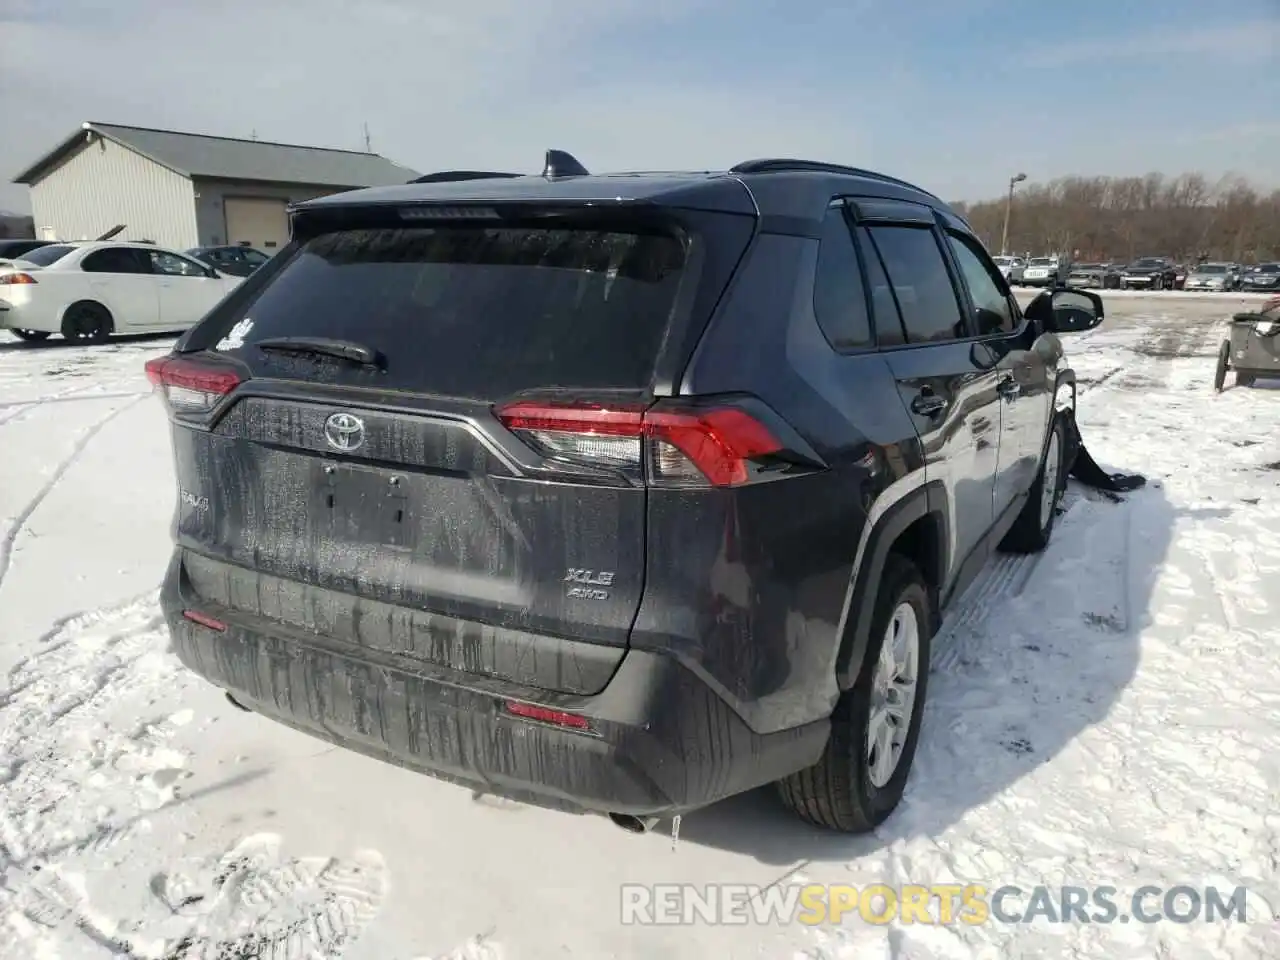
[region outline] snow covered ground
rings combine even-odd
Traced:
[[[102,348],[0,342],[0,855],[0,958],[159,960],[340,957],[350,960],[751,957],[822,960],[993,958],[1256,958],[1280,956],[1280,885],[1280,388],[1211,390],[1215,351],[1238,297],[1197,298],[1108,296],[1111,315],[1101,328],[1068,343],[1081,379],[1083,433],[1100,462],[1148,474],[1152,483],[1120,504],[1072,488],[1052,546],[1041,558],[998,561],[951,615],[936,648],[925,729],[905,804],[876,836],[850,839],[800,826],[763,790],[685,818],[677,845],[664,829],[632,837],[601,819],[546,812],[483,796],[357,756],[236,710],[169,656],[154,596],[166,560],[173,489],[165,419],[142,374],[143,361],[167,349],[167,340],[122,341]],[[802,883],[1114,885],[1122,898],[1139,886],[1249,887],[1248,920],[1243,922],[902,924],[620,926],[622,883]]]

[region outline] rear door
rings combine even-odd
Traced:
[[[871,284],[877,334],[883,354],[895,375],[901,399],[911,416],[923,446],[927,481],[940,481],[950,502],[942,506],[951,527],[948,531],[954,563],[963,563],[974,551],[994,522],[993,495],[998,463],[1001,415],[995,354],[973,340],[930,208],[897,201],[858,201],[859,237]]]
[[[97,249],[85,256],[80,265],[81,272],[86,275],[89,296],[105,305],[111,313],[116,333],[154,329],[159,321],[159,288],[146,251],[128,246],[111,246]]]
[[[267,274],[245,281],[257,289],[195,332],[188,344],[239,361],[252,375],[233,406],[179,463],[180,481],[195,504],[180,523],[180,541],[201,555],[254,569],[260,580],[250,599],[266,617],[304,619],[312,630],[474,673],[524,678],[546,687],[585,694],[603,688],[623,652],[644,584],[646,491],[637,467],[641,440],[612,428],[651,401],[656,361],[698,275],[684,269],[688,238],[663,224],[587,223],[350,227],[306,238]],[[377,355],[372,363],[343,360],[281,337],[348,341]],[[542,413],[570,400],[595,429],[585,435],[548,426]],[[551,656],[546,643],[578,643],[574,656]]]

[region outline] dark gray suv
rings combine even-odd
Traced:
[[[422,182],[321,197],[292,210],[292,242],[147,369],[170,410],[178,482],[174,553],[161,597],[179,657],[242,706],[335,743],[486,791],[609,814],[631,830],[773,781],[802,817],[839,830],[868,831],[901,799],[919,733],[932,639],[942,609],[968,585],[995,548],[1032,552],[1046,546],[1074,449],[1074,379],[1056,333],[1091,328],[1103,317],[1096,295],[1061,289],[1042,294],[1024,314],[968,224],[934,196],[890,176],[794,159],[751,161],[719,173],[589,175],[572,157],[552,151],[543,175],[437,174]]]

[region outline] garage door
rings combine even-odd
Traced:
[[[285,202],[280,200],[256,198],[227,198],[224,202],[228,242],[232,245],[247,245],[268,252],[273,252],[286,245],[289,238],[289,229]]]

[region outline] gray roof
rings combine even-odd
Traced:
[[[377,154],[249,140],[235,139],[93,122],[89,122],[14,179],[15,183],[31,184],[45,175],[54,165],[80,147],[88,130],[114,141],[184,176],[249,181],[287,183],[341,187],[372,187],[403,183],[419,175],[415,171],[398,165]]]

